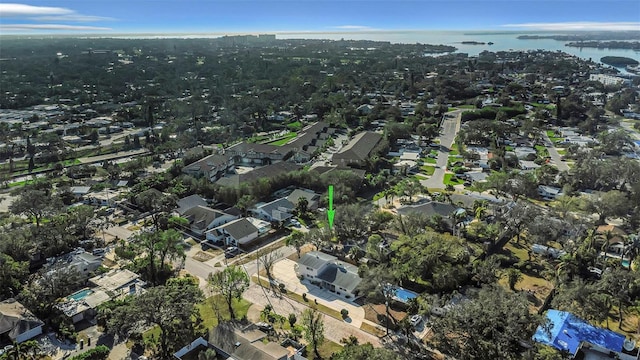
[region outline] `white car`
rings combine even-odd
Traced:
[[[410,319],[410,324],[415,327],[416,326],[422,321],[422,316],[420,315],[413,315]]]

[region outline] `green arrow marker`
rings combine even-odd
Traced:
[[[329,199],[329,208],[327,212],[329,224],[330,229],[333,228],[335,214],[335,210],[333,208],[333,185],[329,185],[328,191]]]

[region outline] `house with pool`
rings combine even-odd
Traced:
[[[327,290],[346,299],[354,300],[358,295],[357,287],[362,280],[358,274],[358,269],[356,266],[346,263],[331,255],[317,251],[312,251],[303,255],[295,266],[296,273],[301,278],[303,283],[307,283]]]
[[[97,313],[96,308],[100,305],[108,301],[116,299],[121,299],[127,296],[139,294],[144,291],[145,282],[140,279],[139,275],[131,271],[124,269],[115,269],[106,273],[90,278],[89,282],[95,286],[77,291],[61,300],[55,307],[71,320],[75,324],[84,320],[91,321]]]

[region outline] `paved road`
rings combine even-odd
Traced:
[[[550,156],[553,163],[555,164],[559,171],[568,171],[569,167],[562,159],[554,145],[546,133],[547,132],[543,132],[544,140],[544,144]]]
[[[440,142],[441,146],[436,161],[436,168],[433,175],[429,179],[420,181],[422,185],[428,188],[444,188],[444,178],[449,155],[449,148],[451,147],[460,128],[461,116],[462,110],[456,110],[452,112],[447,113],[448,117],[446,117],[442,124],[441,129]]]
[[[243,297],[257,306],[261,309],[268,304],[272,305],[275,312],[285,316],[290,313],[295,313],[300,320],[301,314],[308,307],[286,297],[278,297],[268,290],[264,289],[256,284],[252,284],[244,294]],[[326,315],[324,315],[324,330],[325,337],[329,340],[339,343],[341,339],[347,338],[351,335],[356,336],[361,344],[370,343],[377,347],[381,346],[380,342],[378,338],[355,327],[349,325],[342,321]]]

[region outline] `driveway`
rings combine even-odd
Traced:
[[[559,171],[569,171],[569,166],[563,161],[562,161],[561,157],[558,152],[553,143],[545,132],[543,132],[545,149],[546,148],[553,163],[555,164]]]
[[[434,173],[429,179],[420,181],[422,185],[428,188],[444,188],[444,178],[449,155],[449,149],[452,145],[459,130],[460,130],[462,110],[457,110],[446,114],[448,115],[442,123],[441,128],[441,134],[439,138],[441,147],[440,147],[436,161],[436,167]]]
[[[284,259],[274,264],[273,269],[273,276],[280,282],[285,284],[287,291],[291,291],[300,295],[306,293],[309,300],[312,301],[317,300],[318,303],[326,306],[338,312],[344,309],[348,309],[351,320],[350,325],[360,328],[365,316],[365,311],[360,305],[350,302],[331,292],[310,284],[306,281],[302,282],[297,276],[295,269],[296,262],[289,259]]]
[[[256,284],[252,284],[247,291],[243,294],[243,298],[253,303],[252,310],[254,306],[260,311],[269,303],[275,312],[286,317],[290,312],[296,314],[297,318],[301,320],[301,313],[308,308],[308,307],[286,297],[275,294],[268,290],[263,288]],[[324,329],[325,338],[339,344],[341,339],[347,338],[352,335],[358,338],[359,344],[370,343],[377,348],[382,346],[379,339],[375,336],[365,332],[353,326],[349,326],[346,322],[336,319],[327,315],[323,315]]]

